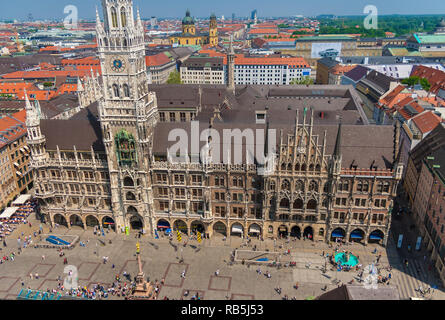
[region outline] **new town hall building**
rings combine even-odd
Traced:
[[[31,164],[35,171],[35,196],[39,199],[43,215],[52,224],[91,226],[112,226],[119,232],[125,228],[140,229],[153,234],[156,229],[172,228],[188,233],[198,230],[212,236],[219,234],[230,236],[259,236],[263,238],[292,235],[326,241],[336,238],[387,243],[392,202],[403,167],[398,160],[399,127],[370,125],[363,111],[360,98],[351,86],[234,86],[233,49],[228,52],[229,72],[228,85],[148,85],[145,65],[143,27],[139,14],[134,22],[132,0],[103,0],[104,24],[97,13],[97,35],[102,71],[103,94],[98,103],[90,104],[68,120],[41,120],[33,106],[27,102],[28,143],[32,152]],[[172,160],[172,148],[179,138],[171,132],[186,132],[187,147],[180,162]],[[255,154],[249,150],[248,132],[255,132],[255,142],[266,140],[263,144],[255,143]],[[228,132],[234,136],[230,150],[222,137]],[[237,140],[237,131],[245,136]],[[207,151],[200,156],[201,146]],[[268,160],[265,164],[260,160],[263,156]],[[224,159],[216,163],[217,155]]]

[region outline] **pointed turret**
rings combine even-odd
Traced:
[[[333,154],[334,158],[339,159],[341,156],[341,139],[342,127],[342,123],[340,122],[338,129],[338,131],[335,146]]]

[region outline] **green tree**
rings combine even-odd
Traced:
[[[182,84],[181,77],[180,78],[180,73],[178,71],[174,71],[169,74],[169,77],[167,81],[167,84]]]
[[[300,80],[296,78],[292,79],[290,82],[291,85],[310,85],[314,84],[314,80],[309,76],[305,76],[300,79]]]

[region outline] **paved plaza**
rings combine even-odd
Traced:
[[[164,285],[160,288],[159,298],[180,299],[188,299],[197,292],[202,299],[208,300],[221,299],[245,300],[252,299],[260,300],[281,299],[285,295],[299,300],[322,294],[325,286],[329,290],[337,287],[339,281],[344,284],[353,279],[358,280],[357,271],[337,272],[328,264],[327,272],[323,273],[325,262],[322,252],[332,253],[332,249],[326,243],[299,240],[293,241],[264,241],[252,240],[249,247],[243,246],[240,237],[224,241],[220,238],[206,239],[201,244],[193,240],[188,241],[187,246],[179,245],[175,239],[171,244],[167,238],[155,239],[149,236],[143,236],[139,241],[141,245],[141,257],[143,270],[148,278],[152,281],[164,279]],[[86,230],[75,227],[69,230],[64,227],[59,227],[52,230],[53,235],[78,235],[81,241],[88,244],[84,247],[78,244],[71,250],[65,250],[65,257],[59,257],[57,249],[26,248],[12,261],[8,261],[0,265],[0,298],[15,299],[22,288],[22,280],[25,287],[42,290],[57,288],[57,277],[65,278],[63,259],[67,257],[68,265],[76,265],[80,286],[89,288],[99,283],[107,287],[112,284],[117,274],[128,273],[133,277],[137,274],[136,245],[137,239],[135,234],[125,235],[111,232],[99,237],[94,235],[92,229]],[[413,262],[405,269],[391,240],[387,249],[377,245],[368,245],[354,244],[341,247],[359,257],[361,265],[365,266],[373,263],[378,255],[373,253],[375,247],[381,256],[379,267],[383,268],[389,265],[393,266],[391,285],[397,287],[401,298],[406,299],[417,296],[415,289],[422,285],[426,288],[434,279],[426,273],[426,268]],[[255,244],[258,251],[280,252],[282,262],[286,259],[297,262],[295,267],[286,267],[279,269],[265,265],[259,266],[255,265],[229,264],[230,256],[234,249],[249,250]],[[9,246],[2,249],[2,256],[13,251],[17,253],[17,238],[23,230],[25,235],[38,229],[38,222],[34,220],[32,229],[23,224],[7,241]],[[444,292],[438,288],[427,298],[444,299]],[[38,279],[30,279],[29,273],[40,275]],[[109,257],[108,263],[103,263],[103,256]],[[270,279],[263,274],[268,271],[272,274]],[[182,295],[188,290],[191,294],[186,298]],[[281,295],[274,290],[278,287],[282,289]],[[290,248],[290,257],[283,254]],[[299,285],[299,289],[292,288],[297,281]],[[97,239],[101,239],[106,245],[101,244]],[[215,276],[215,270],[219,270],[219,275]],[[263,273],[256,273],[259,267]],[[185,278],[180,277],[185,270]],[[45,225],[44,233],[49,231]],[[418,273],[419,266],[422,273]]]

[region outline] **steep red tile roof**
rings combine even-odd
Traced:
[[[445,90],[445,72],[432,68],[431,68],[424,66],[419,65],[414,67],[411,73],[411,76],[417,76],[421,78],[426,78],[429,82],[431,85],[430,92],[437,93],[441,88]]]
[[[171,60],[168,56],[163,53],[161,53],[154,55],[150,56],[146,56],[146,65],[149,66],[161,66],[171,62]]]
[[[431,111],[426,111],[428,112],[423,112],[423,113],[412,118],[412,120],[415,124],[416,126],[422,133],[423,134],[427,133],[431,131],[441,122],[441,118],[435,114]]]

